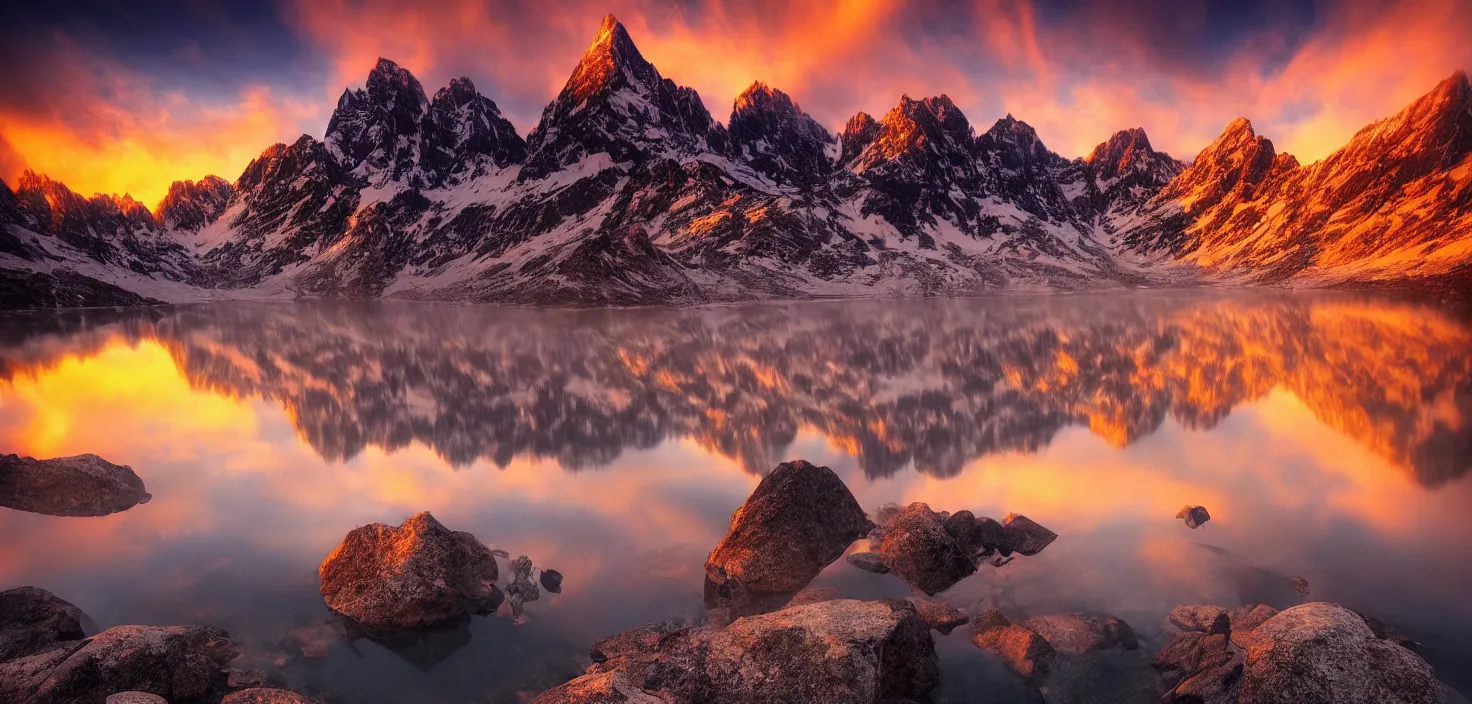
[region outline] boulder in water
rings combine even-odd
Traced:
[[[1177,514],[1175,518],[1184,520],[1185,524],[1190,528],[1194,530],[1209,521],[1212,518],[1206,508],[1202,506],[1188,506],[1183,507]]]
[[[84,637],[83,623],[86,618],[80,609],[45,590],[29,586],[24,586],[0,592],[0,662],[43,652],[60,643],[79,640]]]
[[[970,622],[970,617],[956,608],[944,602],[915,597],[911,597],[907,600],[915,605],[917,612],[925,623],[932,629],[944,635],[951,633],[955,628]]]
[[[1058,535],[1023,515],[1015,513],[1008,513],[1003,522],[1004,534],[1007,546],[1011,551],[1024,556],[1035,556],[1057,539]]]
[[[224,682],[223,667],[240,654],[223,629],[192,625],[160,627],[144,626],[117,626],[85,640],[67,643],[27,657],[0,663],[0,700],[43,704],[100,701],[113,692],[136,691],[155,694],[172,701],[193,701],[220,689]]]
[[[1119,618],[1106,614],[1076,613],[1063,613],[1030,618],[1022,622],[1021,626],[1042,636],[1055,651],[1068,654],[1083,654],[1113,648],[1133,650],[1140,646],[1132,628]]]
[[[495,559],[488,548],[469,533],[449,530],[427,512],[420,512],[396,527],[376,523],[352,530],[320,566],[321,592],[328,607],[368,631],[420,628],[444,624],[473,614],[494,612],[504,597],[494,583],[498,575]]]
[[[912,604],[901,600],[863,601],[841,599],[797,606],[739,619],[724,628],[686,626],[673,621],[644,627],[596,643],[591,653],[594,661],[587,674],[539,695],[533,704],[605,704],[611,702],[721,702],[725,704],[766,704],[772,702],[802,702],[806,704],[863,704],[922,700],[940,679],[932,637]]]
[[[542,570],[539,576],[539,581],[543,589],[553,594],[560,594],[563,576],[558,570]]]
[[[877,574],[888,574],[890,571],[878,554],[871,552],[857,552],[848,554],[846,558],[848,563],[862,570]]]
[[[976,571],[977,567],[967,552],[945,528],[944,520],[925,503],[916,502],[905,507],[890,519],[886,527],[885,537],[879,548],[879,557],[892,573],[913,587],[932,596],[947,589]]]
[[[1024,680],[1035,683],[1042,681],[1047,676],[1050,667],[1057,654],[1050,644],[1038,633],[1013,623],[999,610],[992,609],[983,613],[973,625],[971,640],[977,647],[998,655],[1006,666]]]
[[[90,517],[103,516],[126,510],[149,501],[152,496],[145,491],[144,483],[130,467],[111,463],[95,455],[89,454],[42,460],[11,455],[0,455],[0,506],[23,511],[66,517]]]
[[[705,565],[705,604],[707,608],[729,608],[732,616],[760,613],[780,607],[815,578],[822,569],[841,557],[851,543],[867,534],[874,527],[840,478],[830,469],[799,460],[779,465],[769,473],[732,517],[729,531],[709,555]]]

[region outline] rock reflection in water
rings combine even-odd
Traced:
[[[8,331],[0,369],[11,375],[69,354],[86,354],[117,338],[156,340],[168,349],[193,386],[239,396],[257,396],[285,405],[301,435],[327,460],[349,459],[370,445],[393,451],[418,440],[457,466],[485,459],[504,466],[517,456],[549,457],[574,470],[607,464],[623,451],[686,436],[758,473],[772,466],[801,429],[815,429],[853,455],[870,477],[888,476],[908,466],[930,476],[956,475],[967,462],[997,452],[1038,450],[1065,426],[1080,425],[1120,447],[1147,436],[1169,418],[1188,428],[1212,428],[1235,407],[1285,387],[1321,419],[1432,487],[1465,473],[1472,455],[1472,331],[1462,320],[1430,307],[1341,296],[1213,296],[1197,295],[765,305],[713,309],[560,311],[384,304],[231,305],[54,320]]]

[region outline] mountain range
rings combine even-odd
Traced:
[[[880,119],[859,112],[834,136],[780,90],[757,81],[737,97],[725,125],[713,119],[695,91],[663,77],[610,14],[563,88],[525,139],[469,78],[457,78],[430,97],[411,72],[380,58],[362,89],[343,91],[321,141],[309,136],[267,148],[233,183],[214,176],[176,182],[153,211],[126,195],[83,197],[44,175],[26,171],[13,186],[0,182],[0,308],[60,307],[234,298],[397,298],[509,303],[611,305],[821,296],[932,296],[996,290],[1076,289],[1209,283],[1310,285],[1467,279],[1472,256],[1472,84],[1460,70],[1394,116],[1368,125],[1333,155],[1303,166],[1239,118],[1188,164],[1154,149],[1143,129],[1119,131],[1083,158],[1069,160],[1048,149],[1031,126],[1008,115],[981,131],[946,97],[904,97]]]

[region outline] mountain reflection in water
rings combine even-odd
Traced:
[[[1472,332],[1464,322],[1416,305],[1287,295],[1220,298],[1197,295],[1183,299],[1147,296],[771,305],[715,309],[562,311],[381,304],[228,305],[145,315],[87,314],[26,330],[4,352],[0,374],[22,373],[68,354],[87,355],[119,340],[162,344],[194,388],[281,403],[299,433],[325,460],[349,460],[370,445],[390,452],[420,441],[456,467],[483,458],[503,467],[519,455],[550,458],[573,470],[607,464],[628,448],[647,449],[672,438],[689,438],[759,474],[770,468],[803,427],[813,429],[854,456],[869,477],[889,476],[909,466],[928,476],[954,476],[971,460],[1000,452],[1038,450],[1064,426],[1081,425],[1118,447],[1154,432],[1167,417],[1190,429],[1212,429],[1236,407],[1282,387],[1306,404],[1317,417],[1433,487],[1465,473],[1472,458]]]
[[[1472,323],[1442,308],[1361,296],[1195,292],[956,300],[824,302],[679,309],[540,310],[383,303],[240,304],[16,316],[0,323],[0,451],[43,457],[91,452],[135,468],[155,500],[105,519],[65,519],[0,510],[0,588],[33,583],[76,603],[101,624],[206,622],[229,628],[251,657],[274,657],[287,633],[318,630],[324,614],[315,567],[351,527],[430,510],[447,525],[567,574],[564,592],[529,604],[530,624],[478,618],[467,629],[391,650],[363,641],[293,675],[357,701],[503,701],[572,676],[593,638],[700,607],[701,563],[763,471],[796,456],[835,467],[865,507],[923,499],[938,509],[1025,513],[1063,536],[1041,555],[972,577],[946,596],[961,606],[987,596],[1022,614],[1089,608],[1125,617],[1148,641],[1169,605],[1297,598],[1278,576],[1304,574],[1318,597],[1369,610],[1425,642],[1443,677],[1472,690],[1451,664],[1471,659],[1472,608],[1462,597],[1472,585],[1472,489]],[[898,580],[861,573],[838,560],[816,582],[862,598],[907,593]],[[940,701],[970,700],[965,677],[980,656],[959,630],[940,644],[950,667]],[[1172,518],[1183,503],[1207,505],[1214,520],[1194,533]],[[1230,549],[1231,561],[1197,542]]]

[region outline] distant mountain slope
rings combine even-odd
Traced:
[[[1276,153],[1270,140],[1256,135],[1247,119],[1238,119],[1146,207],[1150,215],[1124,235],[1126,246],[1141,252],[1165,252],[1212,271],[1258,281],[1276,281],[1290,278],[1341,281],[1430,277],[1462,269],[1472,260],[1472,87],[1465,72],[1458,72],[1394,116],[1374,123],[1358,132],[1347,145],[1319,162],[1303,167],[1290,155]]]
[[[430,98],[411,72],[384,58],[370,70],[364,88],[344,90],[320,141],[310,136],[268,148],[232,183],[216,177],[176,182],[154,213],[127,196],[81,196],[42,175],[27,172],[12,189],[0,183],[0,269],[49,273],[62,269],[164,300],[309,296],[605,305],[814,296],[928,296],[988,291],[1190,284],[1204,281],[1337,283],[1454,276],[1472,266],[1472,91],[1460,72],[1396,116],[1371,125],[1325,161],[1303,167],[1239,119],[1188,165],[1154,149],[1143,129],[1120,130],[1082,159],[1069,160],[1047,149],[1031,126],[1008,115],[980,133],[947,96],[903,97],[881,119],[855,114],[840,135],[831,135],[782,90],[757,81],[736,98],[726,125],[714,120],[695,91],[665,78],[641,54],[625,28],[610,15],[526,140],[468,78],[456,78]]]

